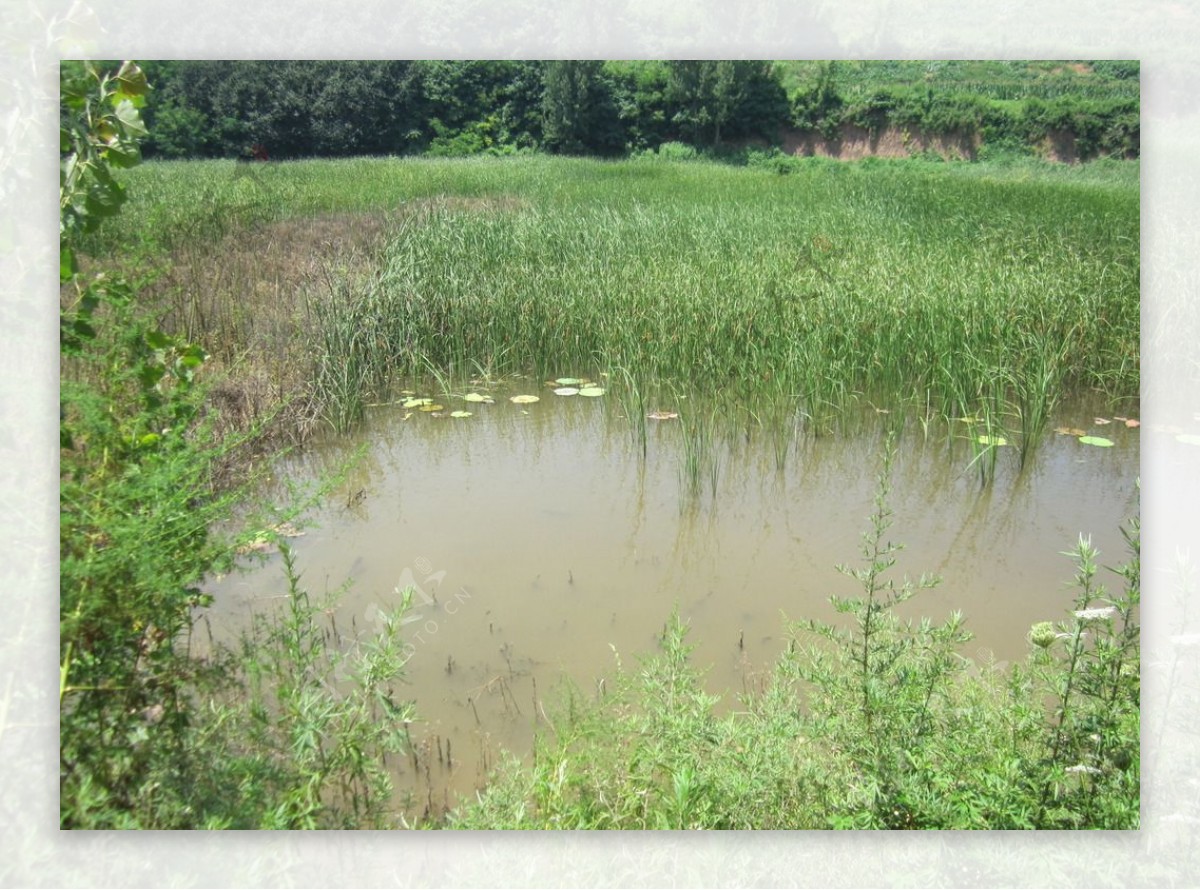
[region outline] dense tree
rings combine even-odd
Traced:
[[[545,70],[542,105],[544,142],[547,148],[559,152],[577,154],[590,152],[609,153],[622,150],[624,141],[610,83],[603,70],[604,62],[591,60],[564,60],[547,62]]]
[[[768,62],[723,60],[680,60],[669,63],[669,94],[676,107],[673,118],[687,138],[694,143],[710,142],[717,146],[722,139],[758,135],[771,136],[786,119],[787,109],[786,96],[779,78]]]
[[[812,63],[747,60],[594,60],[244,61],[148,61],[145,68],[158,86],[143,109],[152,135],[143,147],[146,154],[168,157],[229,157],[245,154],[254,143],[265,145],[272,158],[427,153],[444,155],[499,154],[543,148],[554,152],[600,154],[653,149],[668,141],[682,141],[703,149],[719,149],[752,138],[774,143],[788,126],[833,137],[847,124],[869,128],[916,127],[932,132],[975,132],[989,147],[1029,151],[1047,139],[1069,134],[1083,158],[1105,153],[1137,156],[1139,102],[1129,85],[1138,75],[1137,62],[1095,62],[1091,72],[1069,81],[1041,63],[996,69],[993,63]]]

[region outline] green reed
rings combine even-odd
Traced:
[[[1138,165],[1106,165],[1100,170],[900,162],[802,165],[790,176],[715,164],[526,157],[453,161],[379,159],[264,165],[254,181],[221,164],[152,164],[136,171],[143,200],[121,222],[158,232],[161,244],[194,246],[229,230],[333,213],[384,215],[388,221],[369,281],[345,286],[363,292],[331,299],[325,313],[308,312],[305,335],[275,344],[312,368],[307,378],[336,406],[325,413],[354,418],[354,405],[395,378],[429,371],[552,374],[562,368],[617,369],[644,388],[666,382],[745,403],[759,416],[786,417],[794,405],[820,430],[861,397],[950,419],[992,405],[1020,437],[1022,458],[1035,443],[1056,400],[1074,391],[1096,387],[1115,397],[1136,398],[1139,382]],[[258,321],[253,349],[273,353],[261,316],[283,316],[294,292],[263,295],[260,313],[213,312],[223,344],[237,343],[239,327]],[[382,370],[355,374],[354,361]],[[328,380],[331,364],[344,379]]]

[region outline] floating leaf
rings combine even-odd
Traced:
[[[678,414],[679,413],[659,410],[646,415],[647,419],[660,420],[668,420],[678,418]]]
[[[453,418],[464,418],[472,416],[472,412],[460,410],[451,411],[449,416]]]
[[[420,411],[429,413],[436,412],[444,411],[444,406],[439,404],[424,404],[419,407]],[[431,400],[426,400],[424,401],[428,402]]]
[[[490,396],[473,392],[467,394],[463,397],[465,401],[475,403],[485,403],[489,404],[494,402],[494,399]]]
[[[1125,420],[1125,425],[1130,428],[1135,428],[1140,426],[1140,421],[1131,418]]]
[[[1100,417],[1094,418],[1094,423],[1098,425],[1104,425],[1112,422],[1108,419]]]
[[[516,404],[528,404],[540,401],[539,397],[535,395],[518,395],[510,397],[510,401]]]
[[[1200,435],[1190,434],[1179,434],[1175,436],[1175,440],[1185,444],[1200,445]]]
[[[565,386],[564,387],[556,388],[554,391],[555,394],[561,396],[572,396],[578,394],[580,391],[577,387]]]
[[[1111,440],[1101,437],[1085,435],[1079,438],[1079,441],[1084,444],[1100,447],[1111,447],[1115,444]]]
[[[428,398],[409,398],[403,403],[403,407],[407,409],[416,408],[432,404],[432,399]]]
[[[981,435],[977,437],[977,441],[981,444],[992,446],[1004,446],[1008,444],[1005,438],[997,436]]]
[[[588,386],[580,389],[578,395],[586,397],[596,397],[604,395],[605,389],[601,387],[593,386]]]
[[[579,385],[584,382],[583,379],[571,377],[559,377],[554,382],[560,386],[565,387],[574,387]]]

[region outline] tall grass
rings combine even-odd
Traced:
[[[620,162],[534,157],[461,161],[369,160],[263,165],[261,183],[221,182],[233,165],[152,164],[134,171],[144,203],[132,207],[125,222],[157,232],[160,245],[190,251],[216,219],[299,229],[305,215],[354,212],[387,215],[371,273],[330,287],[316,271],[284,285],[288,292],[227,294],[249,320],[279,319],[277,349],[257,338],[255,350],[293,351],[335,427],[345,426],[368,395],[399,376],[423,374],[430,365],[454,375],[482,365],[498,373],[620,369],[643,387],[661,381],[747,403],[758,416],[783,415],[793,405],[812,421],[836,416],[857,398],[951,418],[986,409],[1021,439],[1023,452],[1035,443],[1057,398],[1081,388],[1100,388],[1115,397],[1136,398],[1139,380],[1139,280],[1137,164],[1106,164],[1102,170],[925,163],[802,164],[789,176],[706,163],[638,159]],[[249,348],[234,325],[221,325],[215,350]],[[296,327],[298,293],[308,293],[308,316]],[[179,211],[197,199],[216,202],[212,211]],[[356,372],[364,364],[388,374]]]

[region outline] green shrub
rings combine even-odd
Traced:
[[[84,237],[119,209],[125,196],[109,165],[135,163],[142,129],[136,101],[148,87],[138,67],[129,63],[108,75],[87,64],[62,67],[61,276],[64,304],[60,319],[62,362],[60,433],[60,822],[61,828],[348,827],[393,825],[387,756],[403,750],[412,709],[395,698],[404,660],[397,641],[401,612],[383,616],[381,634],[346,653],[321,625],[324,608],[311,605],[284,551],[288,610],[282,618],[259,618],[237,654],[212,644],[203,658],[192,648],[192,632],[208,601],[200,586],[207,575],[233,569],[241,546],[278,538],[261,517],[236,538],[215,533],[249,497],[250,486],[230,487],[221,472],[243,439],[216,439],[198,375],[207,357],[202,347],[156,329],[126,283],[104,274],[85,276],[78,267]],[[296,517],[298,505],[276,515],[276,522]]]

